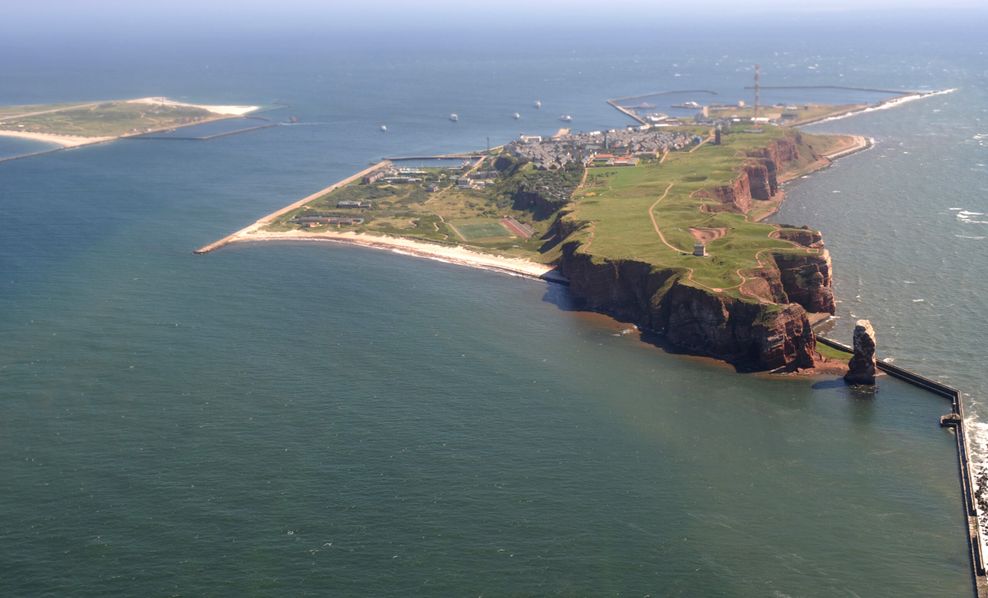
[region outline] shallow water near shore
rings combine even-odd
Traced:
[[[683,84],[738,89],[747,82],[749,57],[724,60],[724,47],[691,56],[643,37],[635,49],[575,53],[567,42],[541,39],[533,52],[491,57],[479,41],[458,57],[428,46],[405,55],[350,45],[342,62],[325,40],[263,57],[214,53],[208,70],[149,56],[115,58],[116,77],[82,82],[76,74],[35,93],[41,101],[157,95],[210,103],[288,103],[301,121],[327,125],[276,127],[207,142],[127,141],[0,164],[0,480],[0,588],[12,595],[459,595],[466,594],[841,595],[962,595],[971,588],[953,437],[936,423],[950,403],[888,378],[870,399],[833,380],[765,379],[663,352],[602,321],[572,312],[564,288],[375,250],[332,245],[242,245],[199,257],[190,252],[387,154],[458,151],[504,142],[520,132],[552,133],[560,113],[574,113],[579,129],[625,124],[603,99]],[[834,257],[841,314],[837,337],[855,315],[873,318],[883,351],[902,364],[963,387],[978,418],[977,341],[985,281],[975,233],[949,208],[988,213],[973,191],[984,179],[970,111],[986,111],[982,73],[963,52],[906,66],[872,46],[868,64],[821,54],[803,60],[792,54],[759,60],[785,82],[816,82],[816,72],[843,73],[860,85],[962,87],[958,93],[821,126],[878,138],[878,146],[792,186],[780,219],[822,228]],[[12,83],[42,85],[2,57],[0,69]],[[55,81],[60,62],[32,64]],[[153,90],[135,82],[149,70],[158,73]],[[23,103],[9,87],[3,103]]]

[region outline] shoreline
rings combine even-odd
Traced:
[[[96,137],[42,133],[26,131],[19,131],[0,129],[0,136],[17,138],[52,144],[60,147],[54,149],[67,149],[106,142],[114,140],[119,138],[114,136]]]
[[[947,89],[937,90],[926,92],[918,92],[910,93],[898,96],[882,101],[875,105],[870,105],[864,108],[849,111],[841,114],[825,116],[799,123],[797,128],[845,119],[856,115],[894,108],[906,103],[935,96],[949,94],[958,90],[958,88],[949,88]]]
[[[555,266],[529,260],[479,252],[457,245],[446,246],[399,237],[352,232],[331,232],[309,233],[302,231],[268,232],[252,229],[243,231],[228,241],[227,245],[277,242],[332,243],[376,249],[456,265],[497,272],[537,280],[566,284],[566,279],[556,272]]]

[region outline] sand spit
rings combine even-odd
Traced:
[[[958,91],[956,87],[947,89],[928,92],[920,92],[912,93],[896,97],[862,109],[854,110],[841,114],[830,116],[800,124],[800,127],[816,124],[841,120],[856,115],[894,108],[910,102],[935,96],[949,94]]]
[[[4,130],[0,129],[0,136],[13,137],[54,144],[64,148],[69,148],[111,141],[117,138],[112,136],[104,137],[93,137],[29,132],[25,131]]]

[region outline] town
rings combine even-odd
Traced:
[[[680,150],[699,143],[703,139],[692,131],[674,130],[646,125],[634,127],[579,133],[566,133],[550,137],[523,134],[518,140],[506,145],[505,149],[509,154],[531,162],[535,168],[544,170],[563,169],[570,165],[589,166],[636,166],[641,158],[656,158],[669,151]]]

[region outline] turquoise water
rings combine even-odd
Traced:
[[[5,595],[771,595],[963,595],[971,587],[952,435],[935,424],[949,404],[889,379],[874,400],[855,396],[839,382],[744,376],[710,362],[665,354],[604,318],[573,311],[563,288],[377,251],[331,246],[254,245],[194,257],[191,251],[386,154],[471,149],[525,132],[552,132],[559,113],[573,113],[580,128],[616,127],[624,122],[602,99],[707,81],[728,91],[745,83],[750,56],[723,58],[724,46],[691,54],[643,36],[614,49],[578,49],[566,38],[532,40],[533,51],[492,54],[481,38],[456,55],[427,43],[391,53],[349,41],[273,45],[267,54],[215,50],[206,62],[147,54],[124,56],[91,49],[94,67],[38,56],[25,66],[3,57],[5,102],[153,95],[219,103],[287,103],[307,126],[278,127],[203,143],[126,141],[0,165],[0,539],[0,588]],[[804,81],[842,73],[864,84],[961,86],[970,91],[840,123],[843,128],[885,138],[877,148],[793,187],[788,215],[823,229],[835,257],[844,323],[859,287],[863,305],[889,305],[890,309],[853,309],[876,320],[883,348],[927,373],[972,379],[974,368],[938,349],[922,351],[889,328],[937,329],[962,302],[933,303],[960,275],[978,306],[977,245],[961,246],[968,261],[910,247],[936,221],[945,233],[967,231],[926,193],[872,208],[885,218],[850,217],[832,198],[877,202],[894,177],[916,176],[932,155],[983,151],[964,136],[938,132],[970,120],[970,105],[988,105],[974,89],[983,74],[960,52],[922,64],[898,62],[875,48],[870,61],[805,52],[805,40],[781,40],[789,56],[753,44],[751,51],[782,79]],[[923,267],[941,274],[926,279],[905,256],[876,263],[861,255],[889,238],[902,240],[889,255],[939,256]],[[914,280],[918,295],[900,304],[872,290],[891,280]],[[974,356],[971,320],[946,330]],[[951,186],[981,174],[953,165],[942,176]],[[857,246],[854,226],[877,221],[874,238]],[[970,192],[956,206],[978,206]],[[905,311],[918,296],[930,303]]]

